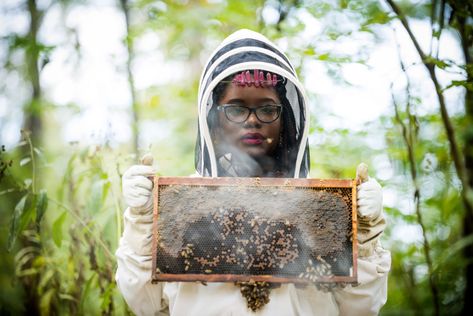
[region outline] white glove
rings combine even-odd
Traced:
[[[375,218],[379,216],[382,210],[382,201],[383,203],[382,189],[381,185],[373,178],[368,178],[368,180],[362,183],[357,187],[358,191],[357,198],[358,212],[361,217],[370,218]]]
[[[125,171],[122,178],[122,189],[124,198],[126,203],[130,208],[130,212],[137,214],[149,214],[152,212],[153,202],[152,194],[153,182],[147,177],[154,176],[156,173],[155,169],[151,166],[153,159],[149,154],[142,158],[142,165],[134,165]]]
[[[372,254],[374,249],[378,245],[378,240],[386,225],[382,210],[382,187],[375,179],[368,177],[368,166],[362,162],[357,169],[357,179],[360,183],[357,187],[357,194],[358,226],[358,239],[360,256],[368,256]]]
[[[358,212],[359,216],[369,219],[373,219],[379,216],[382,210],[382,187],[375,179],[368,176],[368,167],[365,163],[361,163],[357,168],[357,179],[360,184],[357,187],[357,202]]]

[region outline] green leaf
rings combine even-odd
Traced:
[[[19,164],[21,165],[19,166],[23,166],[27,164],[31,161],[31,158],[30,157],[26,157],[26,158],[21,159]]]
[[[75,301],[76,299],[75,297],[69,294],[65,293],[59,293],[59,298],[63,300]]]
[[[15,242],[18,235],[26,226],[28,224],[34,209],[31,207],[33,203],[32,203],[35,198],[35,196],[31,194],[27,193],[22,197],[16,205],[14,211],[13,215],[11,219],[9,235],[8,240],[8,251],[11,251],[12,247],[13,247]]]
[[[88,205],[88,209],[94,214],[100,211],[107,197],[109,189],[111,184],[109,180],[96,180],[92,185],[90,192],[90,196]]]
[[[93,273],[87,281],[85,285],[84,289],[81,296],[80,305],[80,309],[83,313],[84,309],[84,306],[88,295],[92,287],[92,285],[96,278],[97,274],[95,273]]]
[[[109,283],[109,284],[104,292],[102,296],[101,310],[105,312],[108,312],[109,310],[112,297],[114,288],[114,283]]]
[[[314,56],[315,54],[315,49],[312,47],[308,47],[304,50],[304,54],[307,56]]]
[[[46,272],[42,273],[41,272],[40,281],[38,285],[37,290],[40,295],[43,294],[44,290],[46,289],[49,282],[53,277],[55,273],[55,270],[51,269],[46,270]]]
[[[5,194],[10,193],[15,191],[15,189],[11,188],[12,189],[8,189],[6,190],[0,191],[0,196]]]
[[[444,91],[453,87],[463,86],[464,87],[468,90],[473,91],[473,83],[465,80],[453,80],[448,86],[443,89]]]
[[[326,61],[330,59],[330,55],[327,53],[323,54],[320,55],[316,58],[322,61]]]
[[[28,142],[24,140],[22,141],[21,141],[14,147],[19,147],[23,146],[28,145]]]
[[[41,150],[36,147],[33,148],[33,149],[35,153],[39,156],[42,156],[43,154]]]
[[[55,288],[50,288],[47,292],[40,297],[40,305],[41,315],[50,315],[50,312],[51,302],[56,292]]]
[[[62,233],[62,227],[67,215],[67,211],[64,211],[54,222],[52,226],[52,237],[54,242],[58,248],[60,248],[62,243],[63,234]]]
[[[109,190],[111,185],[111,182],[107,180],[103,182],[102,195],[102,205],[104,204],[106,199],[108,195]]]
[[[39,230],[40,224],[43,216],[48,206],[48,199],[47,194],[45,190],[41,190],[38,196],[36,206],[36,225],[38,230]]]
[[[443,60],[440,60],[435,58],[431,56],[427,56],[424,61],[427,64],[433,64],[439,68],[441,69],[445,69],[451,66],[449,63]]]
[[[62,184],[59,190],[58,191],[58,196],[59,200],[63,200],[64,195],[71,182],[73,181],[73,171],[75,166],[74,163],[77,156],[77,153],[73,153],[69,159],[67,163],[67,166],[62,180]]]

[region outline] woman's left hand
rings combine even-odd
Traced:
[[[371,255],[378,242],[378,240],[386,225],[383,213],[383,198],[382,187],[375,179],[368,176],[368,166],[362,162],[357,169],[357,182],[358,180],[357,193],[358,233],[357,237],[359,245],[359,256],[367,256]]]

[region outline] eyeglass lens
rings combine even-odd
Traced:
[[[225,114],[228,120],[238,123],[243,123],[248,119],[252,112],[254,112],[259,120],[264,123],[270,123],[278,119],[281,110],[280,106],[274,105],[268,105],[256,108],[250,108],[243,106],[235,106],[225,106],[224,108]]]

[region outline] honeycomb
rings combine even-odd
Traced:
[[[267,282],[277,281],[322,282],[333,281],[338,277],[345,281],[353,277],[354,255],[353,257],[352,187],[318,187],[275,185],[226,185],[166,184],[160,183],[156,189],[157,208],[155,213],[153,267],[153,281],[170,281],[174,280],[194,281],[198,280],[233,281],[253,280],[263,276]]]

